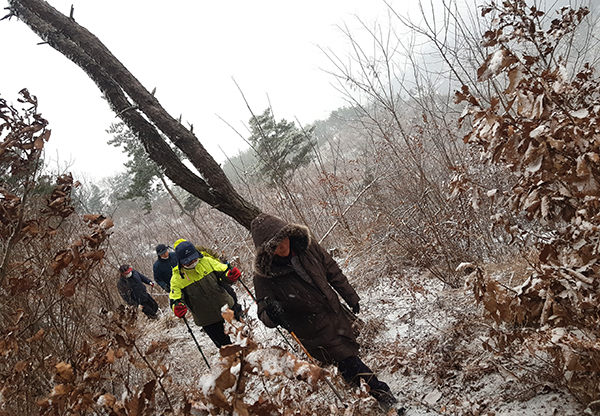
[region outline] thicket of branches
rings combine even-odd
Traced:
[[[83,351],[93,332],[90,326],[81,323],[98,321],[98,312],[113,309],[115,304],[110,294],[105,292],[101,279],[95,278],[97,268],[105,253],[101,248],[112,225],[110,220],[98,215],[78,217],[71,202],[71,191],[78,185],[68,173],[55,177],[43,173],[41,156],[44,144],[51,135],[46,122],[37,111],[37,99],[23,89],[19,102],[25,107],[21,112],[0,99],[0,137],[2,141],[0,163],[2,167],[0,209],[2,221],[0,248],[0,274],[1,296],[0,316],[2,320],[0,350],[2,357],[0,388],[2,392],[3,414],[35,414],[48,407],[63,408],[67,402],[76,403],[80,399],[89,401],[93,388],[76,391],[72,388],[74,380],[92,372],[91,367],[100,363],[90,363],[88,359],[93,352],[88,349],[86,357]],[[54,405],[38,402],[50,394]],[[90,304],[96,305],[93,309],[86,307]]]
[[[276,198],[281,208],[263,193],[253,196],[262,209],[280,211],[287,205],[300,211],[317,236],[331,246],[340,246],[354,254],[363,250],[383,255],[392,268],[402,262],[428,268],[433,276],[455,288],[465,283],[458,271],[465,271],[465,264],[502,263],[506,258],[529,265],[509,281],[484,273],[485,267],[475,269],[465,282],[473,285],[475,300],[482,303],[493,327],[486,347],[495,352],[517,352],[529,347],[553,364],[548,381],[567,388],[585,404],[600,399],[598,387],[598,263],[598,114],[599,84],[594,65],[598,55],[597,19],[586,6],[546,11],[520,0],[474,8],[481,16],[459,10],[459,2],[443,2],[443,29],[424,15],[421,26],[391,12],[418,39],[426,38],[443,64],[418,60],[394,27],[365,26],[375,47],[367,52],[351,32],[347,32],[353,51],[351,63],[328,50],[341,91],[348,96],[352,118],[347,115],[343,129],[327,129],[326,145],[320,147],[310,174],[297,175]],[[414,68],[411,75],[402,70],[407,67]]]
[[[532,348],[533,354],[546,353],[555,384],[568,387],[583,403],[598,400],[598,254],[598,122],[600,87],[592,64],[585,64],[585,52],[595,48],[582,30],[589,18],[587,9],[563,9],[551,15],[520,0],[458,12],[457,2],[444,2],[444,32],[428,20],[419,26],[391,11],[389,27],[363,25],[376,47],[368,52],[351,32],[345,31],[352,47],[351,62],[327,50],[348,105],[306,130],[317,139],[312,162],[283,177],[274,171],[268,186],[239,174],[236,178],[239,192],[260,209],[309,226],[316,239],[341,258],[364,258],[364,269],[376,263],[381,273],[401,276],[400,269],[406,265],[429,269],[430,275],[452,288],[472,284],[476,301],[482,303],[492,329],[485,347],[497,354]],[[40,153],[50,134],[46,122],[37,112],[35,98],[23,91],[24,113],[0,101],[1,176],[0,285],[2,327],[0,385],[5,414],[59,414],[91,412],[122,415],[158,412],[189,412],[191,403],[215,414],[219,406],[249,412],[235,397],[184,389],[170,375],[166,364],[167,344],[142,345],[135,330],[137,311],[117,306],[114,287],[117,266],[127,262],[150,277],[155,245],[184,238],[210,247],[243,270],[245,279],[252,267],[253,249],[247,230],[205,204],[186,210],[178,201],[183,192],[176,188],[151,200],[153,211],[141,217],[143,206],[111,200],[96,187],[77,192],[81,206],[71,200],[78,183],[65,173],[54,178],[41,170]],[[510,283],[485,273],[487,262],[515,261],[525,257],[530,268]],[[239,363],[235,352],[225,356],[220,389],[236,388],[236,381],[224,375]],[[275,398],[260,397],[249,413],[276,412],[284,405]],[[441,61],[420,61],[415,53],[416,44],[426,38]],[[405,27],[415,35],[412,47],[401,41],[407,37],[393,28]],[[311,366],[306,378],[310,383],[322,376]],[[475,265],[465,282],[462,272],[465,262]],[[85,215],[84,206],[101,210]],[[245,354],[258,346],[248,344]]]

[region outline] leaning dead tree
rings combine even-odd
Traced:
[[[260,213],[259,209],[241,197],[234,188],[218,164],[206,150],[195,135],[177,120],[168,114],[158,101],[124,66],[105,46],[99,39],[75,21],[72,15],[68,17],[62,14],[42,0],[9,0],[9,14],[3,18],[16,17],[27,25],[47,43],[83,69],[99,88],[115,113],[139,138],[150,158],[160,166],[171,181],[215,208],[229,216],[248,229],[252,220]],[[159,130],[183,152],[200,174],[200,176],[184,165],[169,145],[161,136]]]

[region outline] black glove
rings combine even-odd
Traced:
[[[265,310],[270,319],[275,323],[283,327],[289,331],[291,327],[287,321],[284,316],[284,311],[283,307],[281,303],[277,301],[269,299],[265,299],[266,303],[266,307]]]
[[[359,303],[355,303],[357,304],[352,307],[352,312],[357,315],[359,314],[360,310],[360,308]]]

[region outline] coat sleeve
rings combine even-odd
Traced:
[[[153,276],[154,280],[158,282],[160,280],[162,280],[159,264],[158,259],[153,265]]]
[[[149,278],[142,274],[143,273],[138,272],[139,275],[142,282],[148,285],[151,285],[152,283],[152,282]]]
[[[256,295],[255,293],[257,304],[257,314],[260,320],[268,327],[274,328],[278,325],[271,320],[266,312],[266,299],[275,299],[274,294],[270,288],[264,283],[262,278],[258,277],[255,275],[253,279]]]
[[[337,263],[329,253],[323,248],[320,245],[316,244],[316,249],[321,259],[326,272],[327,281],[339,294],[350,307],[352,307],[359,303],[360,298],[353,287],[350,284],[347,278],[342,271]]]
[[[184,286],[182,284],[183,280],[181,277],[178,267],[174,267],[171,279],[170,286],[171,289],[169,295],[170,302],[171,306],[177,301],[182,301],[182,290]]]
[[[226,277],[226,273],[229,267],[226,263],[222,263],[222,262],[212,257],[206,256],[201,260],[208,262],[214,273],[217,277],[218,281],[222,281],[227,282]]]
[[[153,266],[153,277],[155,282],[162,288],[167,292],[170,292],[170,281],[172,274],[172,268],[170,267],[171,263],[167,262],[164,264],[160,264],[158,259]]]

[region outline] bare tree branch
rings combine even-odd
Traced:
[[[229,216],[248,229],[252,220],[260,213],[259,209],[242,198],[236,191],[218,164],[205,149],[195,135],[177,120],[170,116],[157,100],[121,63],[97,38],[86,29],[41,0],[9,0],[9,10],[27,25],[47,43],[82,68],[97,85],[115,113],[139,137],[150,158],[162,168],[167,177],[182,188]],[[182,150],[200,174],[196,174],[180,161],[171,148],[160,136],[158,129],[176,146]]]

